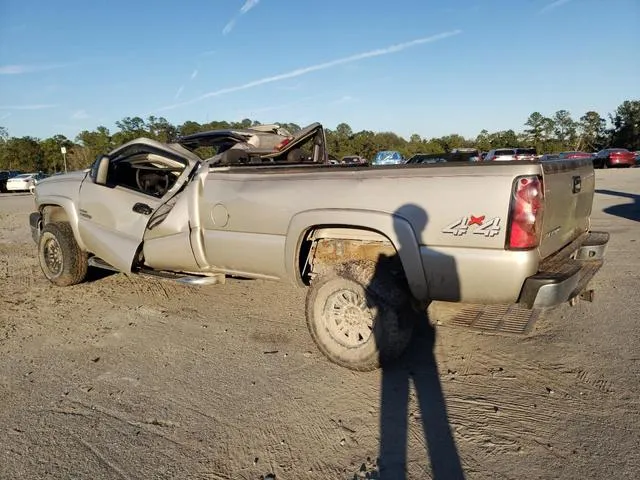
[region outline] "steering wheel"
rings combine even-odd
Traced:
[[[138,168],[136,171],[136,184],[141,191],[155,196],[157,195],[161,196],[165,194],[169,187],[169,175],[166,173],[161,174],[156,172],[149,172],[149,174],[145,176],[140,175],[143,169]]]

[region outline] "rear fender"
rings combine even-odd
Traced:
[[[299,254],[303,242],[311,230],[322,227],[332,227],[362,229],[376,232],[383,236],[391,243],[398,253],[401,262],[412,294],[419,301],[428,301],[429,291],[420,255],[420,251],[416,233],[408,220],[396,214],[392,214],[365,210],[352,210],[323,209],[302,212],[294,216],[289,225],[285,246],[285,266],[287,274],[298,286],[305,286],[298,265]]]

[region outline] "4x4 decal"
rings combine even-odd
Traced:
[[[477,217],[473,215],[460,218],[447,226],[441,231],[444,233],[459,236],[465,235],[469,232],[476,235],[482,235],[486,237],[493,237],[499,234],[501,229],[501,222],[499,217],[494,217],[488,220],[487,221],[484,215]]]

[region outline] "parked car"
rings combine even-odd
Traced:
[[[371,163],[371,164],[375,166],[380,165],[394,165],[401,164],[405,162],[405,160],[401,153],[397,151],[379,151],[375,156]]]
[[[569,151],[565,152],[561,152],[558,154],[558,158],[563,159],[574,159],[593,158],[593,154],[587,152],[577,151]]]
[[[593,158],[594,169],[595,168],[630,167],[635,166],[636,162],[635,154],[627,149],[621,148],[609,148],[599,151]]]
[[[366,165],[367,163],[367,159],[358,155],[347,155],[349,156],[344,156],[340,161],[340,163],[345,164],[362,164]]]
[[[467,161],[476,162],[481,161],[482,157],[482,153],[478,149],[474,148],[460,148],[452,150],[449,157],[449,161]]]
[[[446,163],[447,161],[446,154],[415,154],[407,160],[406,164],[427,164]]]
[[[18,170],[2,170],[4,171],[0,171],[0,192],[7,192],[7,182],[10,178],[14,177],[23,173],[24,172],[22,172]]]
[[[281,150],[247,148],[247,162],[225,152],[203,160],[194,153],[201,145],[217,148],[229,140],[228,132],[208,131],[169,144],[146,138],[133,140],[98,158],[89,169],[45,179],[35,186],[34,208],[29,220],[43,276],[60,288],[85,281],[89,265],[133,275],[196,285],[224,284],[226,275],[288,282],[306,289],[306,325],[319,350],[334,363],[359,371],[371,370],[401,355],[411,341],[417,311],[424,312],[431,301],[513,306],[530,319],[539,309],[553,307],[578,298],[602,265],[609,235],[589,229],[595,187],[592,161],[578,160],[560,168],[544,168],[539,162],[491,164],[464,161],[456,164],[382,166],[374,168],[338,168],[328,165],[323,127],[317,122],[298,133]],[[312,161],[290,163],[290,150],[312,150]]]
[[[503,148],[499,149],[494,149],[489,151],[483,161],[512,161],[525,160],[532,161],[537,159],[537,150],[534,148]]]
[[[45,173],[39,172],[35,173],[26,173],[17,175],[7,180],[6,187],[7,191],[29,191],[31,186],[36,184],[40,180],[46,177]]]

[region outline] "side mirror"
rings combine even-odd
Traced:
[[[95,183],[99,185],[105,185],[107,181],[108,170],[110,159],[106,156],[102,156],[94,163],[94,167],[92,169],[91,175],[93,178]]]

